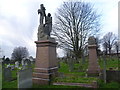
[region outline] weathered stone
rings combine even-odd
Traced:
[[[15,66],[13,65],[11,65],[11,70],[14,70],[15,68]]]
[[[0,90],[2,89],[2,61],[0,61]]]
[[[31,88],[32,86],[32,69],[23,69],[25,70],[20,70],[18,73],[18,88]]]
[[[38,15],[40,12],[40,24],[38,28],[38,41],[43,40],[45,40],[50,39],[50,35],[52,28],[52,18],[50,13],[48,13],[47,17],[45,11],[46,10],[43,4],[41,4],[40,7],[40,9],[38,9]],[[44,19],[45,17],[45,23],[43,23]]]
[[[52,76],[53,78],[57,72],[58,67],[57,66],[56,51],[56,47],[57,43],[55,41],[47,40],[44,41],[44,40],[41,41],[37,41],[35,42],[37,47],[36,58],[35,67],[33,75],[33,83],[40,84],[40,85],[44,84],[48,84],[46,85],[50,84]]]
[[[95,40],[94,36],[90,36],[92,37],[89,37],[88,42],[89,45],[95,45],[96,43],[96,38]]]
[[[9,68],[4,68],[3,74],[4,73],[3,75],[5,76],[3,76],[5,81],[11,81],[12,80],[12,76],[11,69]]]
[[[88,40],[89,44],[88,46],[89,52],[89,60],[88,71],[87,72],[88,76],[98,76],[100,72],[100,68],[98,64],[97,54],[96,49],[95,38],[94,37],[90,37]]]
[[[19,62],[17,60],[15,63],[15,67],[18,68],[19,68]]]

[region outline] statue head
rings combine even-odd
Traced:
[[[42,5],[41,3],[40,7],[44,7],[43,3]]]
[[[48,13],[48,17],[51,17],[51,15],[52,14]]]

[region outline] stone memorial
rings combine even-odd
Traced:
[[[28,65],[28,61],[26,59],[25,62],[24,62],[26,66]]]
[[[5,81],[11,81],[12,80],[12,76],[11,69],[9,68],[4,68],[3,75],[5,76],[3,76]]]
[[[28,64],[28,68],[31,68],[31,61],[29,59]]]
[[[27,69],[27,66],[26,65],[22,65],[22,70]]]
[[[2,89],[2,61],[0,61],[0,90]]]
[[[92,37],[89,37],[88,42],[89,56],[88,72],[87,70],[88,77],[89,76],[99,76],[100,70],[100,68],[98,62],[96,49],[97,45],[96,47],[96,38],[95,40],[94,36],[90,36]]]
[[[32,69],[23,69],[25,70],[20,70],[18,73],[18,88],[31,88],[32,86]]]
[[[10,63],[9,65],[8,63],[7,68],[11,67]]]
[[[25,65],[25,59],[27,58],[23,58],[21,62],[22,66]]]
[[[43,85],[47,85],[51,84],[51,78],[52,78],[56,75],[58,67],[57,66],[56,50],[56,47],[57,43],[54,38],[51,38],[50,35],[52,28],[52,18],[50,13],[48,13],[47,17],[45,11],[46,10],[43,4],[41,4],[40,7],[40,9],[38,9],[38,14],[40,14],[40,24],[38,28],[38,41],[35,41],[37,49],[36,50],[36,58],[34,71],[33,76],[33,83]]]
[[[14,70],[15,68],[15,66],[13,65],[11,65],[11,70]]]
[[[15,67],[18,68],[19,68],[19,62],[17,60],[15,63]]]

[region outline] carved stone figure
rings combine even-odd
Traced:
[[[40,24],[38,28],[38,41],[41,40],[50,39],[50,33],[52,29],[52,18],[50,13],[48,13],[47,17],[45,11],[46,10],[43,4],[41,4],[40,7],[40,9],[38,9],[38,15],[40,12]],[[45,24],[44,21],[44,17],[45,19]]]
[[[47,17],[46,15],[45,24],[45,32],[49,37],[50,35],[50,33],[52,29],[52,18],[50,13],[49,12]]]
[[[40,9],[38,9],[38,15],[40,12],[40,24],[43,24],[44,17],[46,17],[45,10],[46,10],[43,4],[41,4],[40,7]]]
[[[41,40],[49,39],[50,37],[45,33],[45,29],[44,25],[39,25],[38,30],[38,41]]]
[[[88,40],[88,44],[91,45],[92,45],[96,44],[96,40],[94,36],[90,36]]]

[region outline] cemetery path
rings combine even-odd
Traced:
[[[61,85],[74,86],[78,86],[88,88],[97,88],[97,86],[92,84],[79,83],[72,83],[60,82],[55,82],[57,83],[53,83],[53,85]]]

